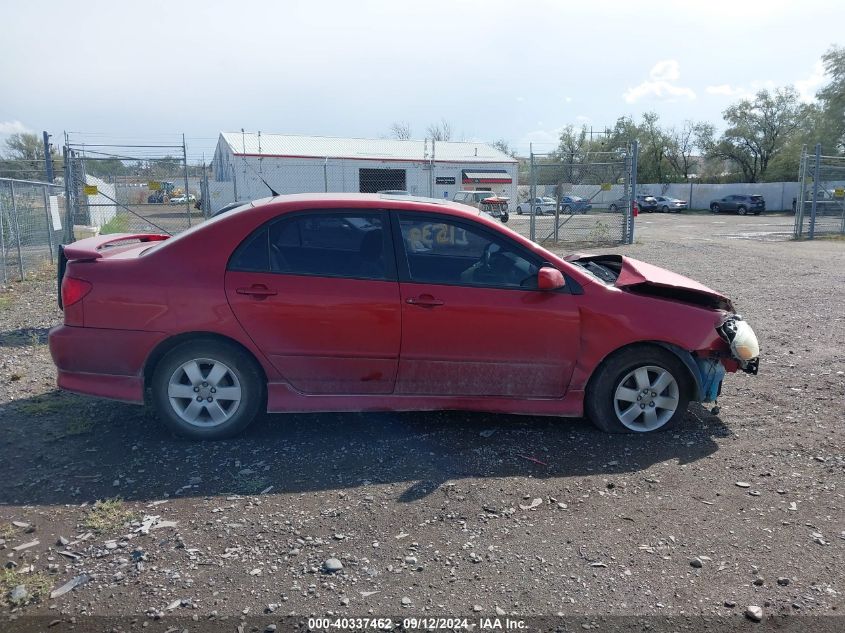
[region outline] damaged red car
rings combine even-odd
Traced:
[[[50,332],[49,343],[61,389],[152,406],[170,430],[189,437],[211,439],[231,436],[245,429],[259,412],[457,410],[588,418],[608,432],[650,432],[668,429],[682,419],[690,401],[715,401],[726,372],[757,372],[759,349],[755,334],[725,296],[678,274],[623,256],[573,256],[563,259],[522,237],[480,211],[446,201],[363,194],[319,194],[276,197],[244,205],[173,237],[156,234],[121,234],[88,238],[63,247],[58,275],[65,322]]]

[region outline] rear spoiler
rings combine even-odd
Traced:
[[[57,283],[57,299],[59,308],[63,309],[61,289],[63,279],[69,261],[92,261],[103,257],[101,250],[111,244],[135,240],[142,242],[162,241],[168,239],[170,235],[158,234],[109,234],[111,235],[87,238],[67,245],[59,245],[58,250]]]
[[[144,234],[112,234],[105,236],[99,236],[83,239],[64,246],[62,250],[66,261],[89,261],[102,258],[102,250],[106,247],[116,243],[136,240],[140,242],[162,241],[169,239],[170,235],[142,233]]]

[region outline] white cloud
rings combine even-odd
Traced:
[[[18,120],[13,121],[0,121],[0,136],[3,136],[21,133],[28,133],[32,131]]]
[[[817,91],[825,81],[825,71],[822,61],[817,61],[813,70],[809,77],[801,80],[795,81],[794,85],[799,94],[802,102],[809,103],[815,100],[815,95]]]
[[[721,84],[708,86],[704,89],[708,94],[728,96],[734,96],[745,93],[745,89],[738,87],[734,87],[729,84]]]
[[[674,83],[680,78],[680,66],[678,61],[669,59],[657,62],[652,68],[649,74],[649,79],[634,87],[627,90],[622,96],[627,103],[634,103],[646,97],[653,97],[657,99],[671,101],[681,98],[692,100],[696,99],[696,94],[691,88],[679,86]]]

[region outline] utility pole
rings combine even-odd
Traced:
[[[45,157],[45,164],[46,178],[47,182],[52,183],[54,178],[53,166],[49,140],[51,135],[47,131],[43,131],[43,141]]]

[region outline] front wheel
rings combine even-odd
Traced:
[[[588,386],[585,403],[586,414],[599,429],[611,433],[645,433],[666,430],[677,424],[684,416],[688,406],[690,387],[688,371],[679,358],[664,348],[648,346],[638,346],[621,351],[602,364]]]
[[[617,212],[618,210],[618,206],[615,204],[611,204],[609,208],[610,211],[613,212]]]
[[[746,207],[740,206],[737,209],[737,213],[742,216],[746,215],[747,211]]]
[[[669,210],[668,206],[663,206],[662,208],[662,212],[664,213],[668,213],[669,211]]]
[[[503,223],[507,223],[509,219],[509,214],[506,212],[504,212],[500,217],[501,222]]]
[[[522,210],[521,206],[517,206],[516,211],[517,215],[522,215]]]
[[[719,213],[720,209],[719,205],[717,204],[711,204],[710,209],[712,213]]]
[[[196,340],[180,344],[165,355],[156,367],[151,382],[152,402],[161,420],[174,434],[195,439],[221,439],[234,436],[243,431],[256,417],[265,401],[265,389],[260,370],[252,357],[234,345],[214,340]]]
[[[571,209],[569,205],[566,205],[562,207],[561,212],[565,214],[569,214],[571,213]]]

